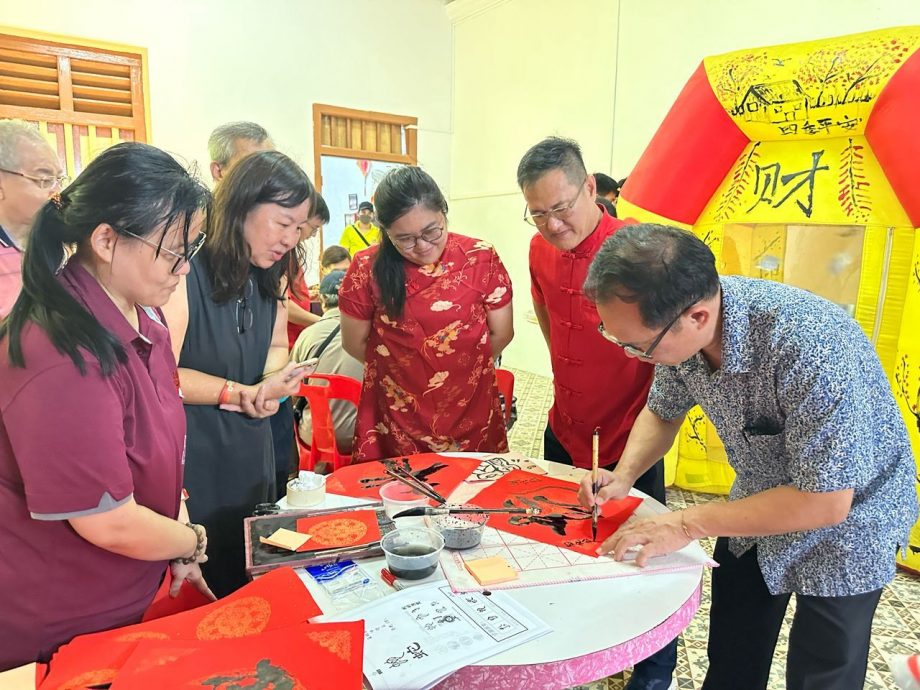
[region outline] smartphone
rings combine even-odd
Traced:
[[[304,373],[312,373],[315,369],[320,358],[314,357],[299,363],[295,367],[304,369]]]

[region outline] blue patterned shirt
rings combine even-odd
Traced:
[[[714,373],[700,353],[677,366],[657,366],[647,406],[666,421],[680,418],[698,403],[716,427],[736,476],[729,498],[739,499],[780,486],[792,486],[804,492],[829,492],[852,488],[855,494],[848,517],[836,526],[765,537],[730,539],[729,548],[738,556],[756,543],[759,566],[771,594],[791,592],[817,596],[845,596],[876,590],[893,579],[895,550],[908,543],[908,533],[918,514],[913,457],[906,428],[877,355],[858,324],[835,304],[802,290],[774,282],[738,277],[722,277],[722,363]]]

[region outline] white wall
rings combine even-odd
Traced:
[[[225,121],[245,119],[259,122],[271,132],[278,147],[299,161],[309,174],[313,174],[312,104],[316,102],[419,117],[419,159],[440,180],[449,184],[451,93],[451,26],[441,0],[157,0],[42,0],[0,0],[0,25],[145,47],[149,50],[152,143],[197,163],[209,180],[206,141],[212,129]]]
[[[452,14],[462,13],[454,28],[454,130],[450,220],[453,229],[494,243],[513,280],[516,337],[505,352],[503,364],[550,375],[548,353],[537,325],[524,319],[531,307],[527,253],[533,229],[522,221],[524,202],[516,183],[516,167],[526,149],[552,133],[572,137],[582,143],[588,167],[606,171],[609,165],[613,116],[613,78],[616,56],[616,3],[591,0],[506,0],[502,2],[455,0],[449,7]],[[484,12],[463,16],[464,8],[492,5]]]

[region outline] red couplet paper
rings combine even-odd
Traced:
[[[591,534],[591,512],[581,507],[577,500],[578,484],[543,475],[537,475],[520,470],[512,470],[475,496],[469,503],[485,508],[518,507],[536,507],[541,509],[540,515],[515,515],[491,514],[487,526],[556,546],[566,548],[595,557],[598,545],[617,530],[641,503],[642,499],[630,496],[623,499],[609,501],[601,506],[598,523],[597,541],[593,540]]]
[[[171,571],[167,569],[166,574],[159,590],[142,618],[142,623],[179,613],[211,603],[209,599],[190,583],[185,580],[182,584],[178,595],[174,598],[169,595],[169,589],[172,583]]]
[[[79,636],[59,649],[52,659],[48,675],[40,686],[42,690],[68,690],[111,681],[142,640],[211,640],[246,637],[298,624],[322,613],[297,575],[291,568],[278,568],[222,599],[204,606],[163,618],[107,631]]]
[[[360,510],[297,519],[297,533],[312,535],[310,539],[297,550],[300,552],[331,548],[366,545],[381,540],[381,535],[376,510]]]
[[[362,687],[364,621],[336,623],[302,624],[248,638],[211,641],[147,641],[139,643],[114,680],[112,690],[160,690],[164,688],[210,688],[224,690],[232,688],[287,688],[291,690],[356,690]]]
[[[424,481],[446,498],[480,465],[479,459],[448,457],[432,453],[411,456],[407,458],[397,458],[349,465],[341,468],[328,477],[326,485],[327,492],[359,498],[378,500],[380,487],[394,480],[384,470],[397,468],[409,471],[416,477]]]

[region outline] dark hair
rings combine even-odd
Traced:
[[[35,219],[23,260],[21,292],[8,318],[0,323],[0,339],[7,335],[10,361],[14,366],[25,367],[21,336],[27,322],[32,321],[43,330],[58,351],[69,356],[81,373],[86,372],[82,348],[97,359],[104,375],[111,374],[117,361],[126,362],[124,349],[116,336],[104,328],[89,311],[67,292],[55,276],[64,262],[65,245],[84,244],[100,224],[107,224],[128,241],[127,232],[144,238],[159,233],[158,251],[166,231],[181,222],[186,253],[188,249],[188,234],[194,214],[208,206],[210,195],[207,189],[167,153],[145,144],[131,142],[114,145],[97,156],[60,195],[42,206]]]
[[[311,207],[311,217],[318,217],[321,221],[323,225],[329,223],[331,216],[328,206],[323,197],[317,192],[315,195],[314,201]]]
[[[417,206],[447,215],[448,205],[435,180],[418,166],[406,166],[390,170],[378,185],[375,196],[377,219],[382,230],[388,229],[394,222]],[[390,240],[386,232],[382,232],[379,249],[373,264],[373,274],[381,293],[381,301],[390,319],[402,316],[406,294],[404,259]]]
[[[543,140],[529,149],[520,161],[517,171],[517,180],[519,187],[523,189],[539,180],[543,175],[553,170],[561,169],[573,185],[578,185],[583,182],[587,174],[580,147],[574,140],[553,136]]]
[[[599,195],[595,197],[595,203],[599,204],[604,207],[608,214],[612,216],[613,218],[617,218],[617,214],[616,207],[610,200],[603,196]]]
[[[637,303],[645,326],[649,328],[661,328],[692,304],[717,294],[720,286],[713,253],[707,245],[692,233],[674,227],[647,223],[622,227],[612,236],[606,240],[592,261],[584,287],[585,295],[596,303],[603,304],[615,298],[626,302]]]
[[[348,251],[344,247],[337,245],[331,245],[324,250],[321,259],[321,266],[324,268],[341,262],[346,260],[350,261],[351,257]]]
[[[207,222],[207,239],[201,255],[209,264],[212,296],[215,302],[222,303],[241,295],[250,273],[250,251],[244,236],[244,223],[249,213],[261,204],[274,203],[286,208],[293,208],[309,200],[315,200],[315,189],[306,174],[292,159],[277,151],[260,151],[248,155],[233,166],[216,190],[213,207]],[[303,250],[299,242],[286,256],[267,269],[255,268],[256,279],[261,296],[282,299],[281,278],[286,277],[288,285],[293,285],[303,258]]]
[[[625,184],[628,178],[626,177],[623,178],[617,182],[618,188],[618,189],[622,189],[622,188]]]
[[[596,194],[599,196],[604,196],[609,193],[618,193],[620,185],[611,177],[601,172],[597,172],[593,174],[596,184]]]

